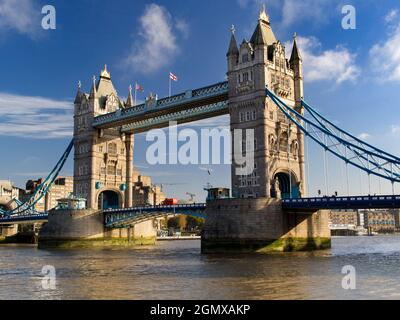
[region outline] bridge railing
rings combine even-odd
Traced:
[[[221,82],[216,84],[202,88],[193,90],[189,90],[184,93],[169,97],[157,100],[154,107],[148,106],[147,104],[143,104],[129,108],[125,109],[120,109],[114,112],[99,116],[94,119],[93,125],[94,127],[117,120],[122,120],[128,118],[132,116],[136,116],[144,114],[150,111],[157,111],[164,110],[171,107],[178,105],[182,103],[193,102],[203,99],[209,98],[223,94],[226,94],[228,91],[228,82]]]
[[[106,227],[113,228],[121,228],[126,226],[133,222],[137,222],[155,218],[163,216],[167,214],[184,214],[198,216],[203,216],[204,211],[206,208],[206,204],[201,203],[199,204],[166,205],[152,206],[145,206],[129,208],[113,209],[104,210],[104,223]]]
[[[48,218],[48,214],[46,213],[40,213],[42,214],[26,215],[20,215],[8,216],[0,217],[0,224],[4,224],[16,222],[23,222],[38,221],[47,220]]]
[[[377,196],[361,196],[339,197],[323,197],[291,199],[286,199],[282,200],[283,206],[285,208],[300,208],[298,209],[305,208],[322,209],[326,208],[341,209],[348,209],[355,208],[353,209],[394,208],[400,208],[400,195],[388,195],[386,196],[382,195]]]
[[[198,204],[189,204],[171,205],[167,205],[147,206],[143,206],[128,208],[107,209],[102,212],[107,213],[117,213],[129,211],[148,211],[154,209],[182,209],[186,208],[190,209],[197,208],[206,208],[206,204],[204,203],[200,203]]]

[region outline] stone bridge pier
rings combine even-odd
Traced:
[[[123,228],[115,229],[109,229],[104,226],[104,215],[102,211],[96,210],[53,210],[49,212],[48,223],[43,226],[39,235],[38,243],[40,248],[56,247],[59,248],[75,248],[98,247],[147,245],[154,245],[156,241],[156,228],[153,219]]]
[[[3,238],[13,236],[17,234],[18,232],[18,225],[16,224],[10,224],[8,225],[0,225],[0,238]],[[11,204],[13,199],[9,196],[0,196],[0,208],[7,210],[13,210],[15,206]]]
[[[282,210],[281,201],[270,198],[261,198],[257,199],[224,199],[207,202],[207,218],[202,236],[202,253],[244,252],[258,252],[262,253],[292,251],[304,251],[326,249],[331,248],[331,236],[329,226],[329,211],[324,210],[313,213],[304,213],[286,212]]]

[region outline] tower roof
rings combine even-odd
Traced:
[[[276,42],[277,42],[277,40],[272,30],[268,14],[266,13],[265,6],[263,6],[261,10],[260,10],[258,22],[257,26],[254,32],[250,41],[253,45],[271,45]]]
[[[129,89],[128,93],[128,97],[125,105],[128,109],[129,108],[134,106],[134,103],[132,93],[132,87],[130,84],[128,91]]]
[[[105,63],[104,68],[101,72],[101,73],[100,77],[103,78],[107,79],[111,79],[111,77],[109,71],[107,70],[107,66]]]
[[[231,38],[228,51],[227,56],[232,55],[239,55],[239,51],[236,40],[236,39],[234,34],[235,30],[233,25],[231,31],[232,33]]]
[[[89,95],[91,99],[92,99],[96,98],[97,90],[96,80],[96,76],[93,75],[92,81],[93,81],[92,87],[90,93],[90,95]]]
[[[296,39],[297,35],[295,33],[293,39],[293,47],[290,59],[290,62],[295,61],[297,61],[302,60],[302,59],[299,48],[298,48]]]
[[[115,96],[119,96],[118,95],[112,83],[109,71],[107,69],[107,65],[105,65],[103,70],[101,71],[100,78],[97,85],[97,96],[100,97],[104,97],[109,95],[113,93]]]
[[[79,104],[82,100],[83,93],[81,91],[81,81],[79,81],[78,84],[77,92],[74,102],[75,104]]]

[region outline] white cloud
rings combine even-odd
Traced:
[[[323,23],[327,21],[327,17],[335,11],[331,9],[336,5],[335,1],[329,0],[271,0],[267,1],[263,0],[237,0],[237,4],[242,8],[246,8],[250,5],[254,7],[260,8],[262,4],[268,3],[267,11],[270,11],[269,7],[280,10],[282,16],[280,22],[283,27],[287,27],[292,25],[301,21],[306,21],[314,23]]]
[[[176,28],[182,35],[184,39],[187,39],[189,36],[190,30],[189,25],[185,20],[181,19],[176,19]]]
[[[41,21],[40,15],[41,13],[40,9],[34,0],[0,0],[0,30],[4,31],[9,30],[14,30],[22,34],[26,34],[32,36],[40,29]]]
[[[144,14],[140,17],[140,24],[139,39],[134,42],[132,49],[126,60],[128,65],[132,67],[137,71],[145,73],[153,72],[162,67],[169,65],[180,51],[177,41],[176,29],[186,38],[189,31],[188,24],[183,20],[178,20],[175,26],[170,13],[163,7],[156,4],[151,4],[146,7]]]
[[[385,17],[385,22],[389,24],[397,20],[399,16],[399,10],[395,9],[392,9]]]
[[[372,67],[373,70],[381,81],[400,81],[400,28],[399,13],[397,10],[393,10],[386,16],[385,20],[388,24],[389,33],[387,38],[385,41],[375,44],[370,50],[369,54]]]
[[[65,101],[61,101],[40,97],[21,96],[0,92],[0,136],[11,136],[27,138],[40,139],[59,138],[72,137],[73,117],[72,113],[73,109],[72,103]]]
[[[396,136],[400,136],[400,125],[392,125],[391,130],[392,134]]]
[[[282,5],[280,0],[279,2],[282,7],[282,22],[283,26],[289,26],[304,20],[311,21],[314,23],[321,23],[326,21],[327,15],[333,10],[327,10],[328,6],[333,3],[331,0],[301,0],[303,1],[295,0],[284,0]]]
[[[358,135],[358,138],[362,140],[367,140],[371,138],[371,135],[367,133],[362,133]]]
[[[304,77],[306,82],[323,81],[334,81],[338,84],[348,81],[356,81],[361,72],[360,68],[356,64],[356,54],[354,54],[344,47],[339,45],[335,49],[325,50],[321,50],[321,43],[314,37],[297,37],[297,42],[300,49],[304,65]],[[287,53],[289,57],[292,47],[292,42],[286,43]]]

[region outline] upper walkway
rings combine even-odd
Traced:
[[[114,112],[99,116],[94,119],[93,127],[99,129],[106,129],[118,127],[122,127],[122,132],[128,133],[136,133],[145,132],[151,129],[167,127],[170,121],[176,121],[178,124],[191,122],[230,113],[229,112],[228,105],[228,82],[220,82],[200,89],[190,90],[180,94],[159,100],[155,99],[148,99],[146,103],[125,109],[120,109]]]

